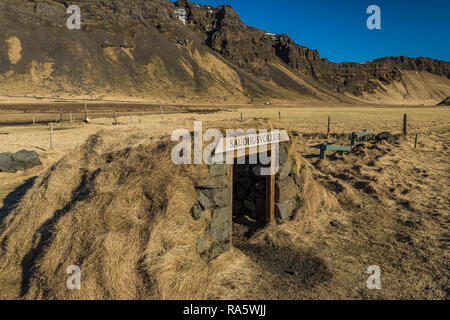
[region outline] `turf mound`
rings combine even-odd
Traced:
[[[293,143],[288,153],[295,161],[296,171],[304,187],[299,192],[301,206],[292,221],[279,225],[271,225],[261,230],[245,243],[209,262],[202,260],[196,251],[197,237],[207,228],[205,219],[193,220],[190,211],[195,202],[195,183],[207,175],[207,165],[175,166],[170,159],[172,143],[168,137],[154,137],[137,129],[114,129],[91,136],[86,143],[69,154],[39,177],[18,206],[5,220],[0,229],[0,284],[16,287],[16,296],[28,299],[178,299],[233,298],[289,298],[300,287],[306,288],[329,279],[331,275],[323,260],[315,256],[313,251],[298,247],[298,243],[308,233],[321,231],[341,208],[336,197],[315,180],[318,171],[298,155]],[[67,267],[77,265],[82,270],[81,290],[67,290]],[[280,284],[286,284],[286,290],[277,290]]]

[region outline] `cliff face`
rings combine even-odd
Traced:
[[[382,102],[383,92],[394,92],[395,99],[407,99],[409,88],[404,79],[404,71],[424,72],[433,76],[432,82],[443,82],[431,93],[425,93],[422,100],[430,99],[437,102],[450,94],[450,62],[402,57],[380,59],[362,64],[354,63],[337,64],[321,58],[318,52],[296,44],[287,34],[276,35],[245,25],[236,11],[226,5],[216,8],[195,4],[185,0],[174,3],[167,0],[115,0],[105,1],[83,0],[3,0],[0,4],[0,95],[57,97],[84,96],[99,98],[142,100],[161,102],[194,102],[217,103],[268,101],[353,101],[359,99]],[[66,7],[71,4],[79,5],[82,15],[82,30],[71,30],[66,29]],[[371,95],[377,95],[377,99],[370,99]]]
[[[204,35],[205,43],[228,60],[253,73],[270,78],[270,72],[267,66],[268,62],[280,59],[300,74],[314,78],[330,89],[341,93],[348,92],[356,96],[360,96],[365,92],[373,93],[375,89],[380,87],[376,80],[386,84],[402,80],[402,70],[423,71],[450,79],[450,63],[426,58],[392,57],[382,58],[362,64],[356,63],[334,63],[322,58],[317,50],[312,50],[297,44],[286,34],[278,35],[270,34],[256,28],[248,27],[242,23],[238,14],[230,6],[222,6],[216,9],[209,6],[200,6],[185,0],[176,2],[176,7],[186,9],[188,26]]]

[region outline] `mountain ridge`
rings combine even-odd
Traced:
[[[268,101],[275,102],[288,101],[369,102],[420,103],[435,104],[450,94],[450,62],[426,58],[386,57],[363,63],[334,63],[320,57],[319,52],[296,44],[287,34],[277,35],[244,24],[235,10],[227,5],[217,7],[205,6],[184,0],[173,3],[167,0],[69,1],[82,9],[82,30],[70,31],[64,26],[68,16],[65,10],[70,2],[62,0],[6,0],[0,4],[0,95],[36,95],[48,97],[86,97],[101,99],[109,98],[179,103],[187,102],[246,103]],[[417,72],[406,77],[416,79],[405,81],[405,71]],[[422,96],[413,96],[407,92],[423,92]]]

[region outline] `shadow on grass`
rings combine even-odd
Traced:
[[[44,247],[50,244],[54,225],[65,215],[79,202],[83,201],[89,197],[91,191],[90,186],[92,182],[96,178],[100,171],[100,169],[92,173],[85,171],[79,185],[72,193],[71,201],[68,203],[61,209],[55,211],[52,217],[45,221],[37,230],[40,234],[39,243],[28,252],[21,261],[22,273],[21,291],[20,296],[22,297],[26,295],[30,287],[30,282],[36,271],[36,263],[43,253]]]
[[[6,217],[16,208],[20,201],[26,193],[33,185],[35,180],[36,180],[37,176],[35,176],[27,180],[13,191],[7,195],[3,201],[3,205],[0,209],[0,225]]]
[[[266,244],[253,244],[242,242],[235,246],[246,255],[254,262],[260,265],[262,269],[274,275],[278,280],[278,284],[284,284],[287,291],[289,287],[296,288],[300,288],[304,289],[313,287],[319,284],[330,280],[332,276],[324,260],[316,256],[310,252],[304,252],[290,248],[284,247],[276,247]]]

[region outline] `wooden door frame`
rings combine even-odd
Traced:
[[[267,175],[266,178],[266,196],[265,215],[266,223],[269,224],[275,221],[275,175]],[[230,245],[232,245],[233,207],[233,191],[234,159],[235,159],[244,155],[238,155],[238,150],[233,151],[233,164],[229,164],[227,169],[228,185],[230,192],[230,198],[229,202],[230,210],[230,219],[231,233],[229,237]],[[250,153],[250,148],[246,148],[245,151],[245,156],[253,154],[258,154],[262,152],[260,150]],[[271,166],[274,162],[274,153],[270,152],[271,156]],[[266,150],[271,152],[271,146],[269,143]]]

